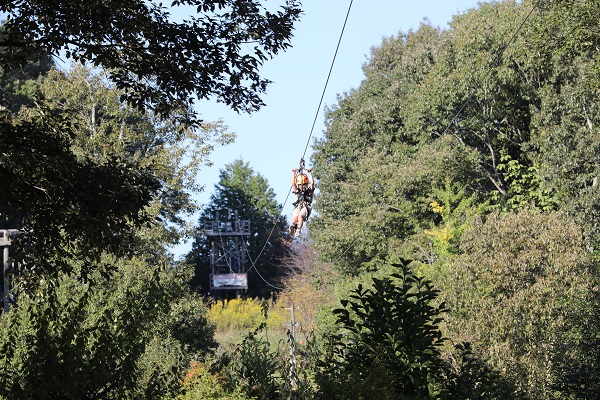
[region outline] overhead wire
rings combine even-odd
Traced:
[[[333,69],[344,33],[351,10],[353,2],[353,0],[350,0],[348,8],[333,57],[323,90],[321,96],[313,121],[311,129],[301,159],[301,163],[303,161],[309,146],[322,104]],[[258,271],[256,267],[256,263],[263,253],[277,225],[278,221],[276,218],[273,226],[262,248],[254,261],[253,261],[248,252],[251,263],[251,267],[246,271],[248,272],[253,269],[255,269],[260,278],[268,285],[277,289],[281,289],[282,288],[277,288],[266,281]],[[291,193],[291,188],[290,188],[283,204],[282,208],[284,208],[288,201]]]
[[[303,160],[307,152],[326,91],[341,42],[352,6],[353,0],[351,0],[348,9],[334,55],[326,81],[307,141],[301,160]],[[508,41],[501,49],[494,59],[491,66],[481,80],[486,79],[492,71],[498,64],[508,47],[512,44],[523,27],[534,11],[542,0],[537,0]],[[473,91],[463,102],[458,110],[450,120],[447,126],[439,137],[445,136],[452,125],[462,113],[468,103],[476,93]],[[276,289],[281,290],[281,289],[267,282],[258,271],[256,267],[256,263],[264,251],[269,240],[272,235],[277,224],[276,220],[267,239],[255,261],[253,261],[248,252],[252,264],[248,271],[254,268],[261,279],[268,285]],[[336,262],[344,256],[358,241],[358,236],[351,243],[334,262]],[[290,189],[284,203],[286,205],[292,189]]]
[[[343,36],[345,30],[352,6],[353,0],[350,0],[349,6],[346,15],[344,22],[334,54],[332,61],[322,93],[313,121],[309,136],[301,159],[304,159],[311,140],[312,136],[318,117],[328,85],[339,49]]]
[[[284,288],[278,287],[272,284],[265,279],[259,271],[258,268],[254,268],[255,271],[264,283],[273,288],[277,290],[284,290]],[[246,253],[252,264],[251,268],[249,268],[247,272],[254,267],[255,267],[255,260],[253,260],[246,246],[244,246],[244,251],[245,249]],[[257,262],[258,260],[258,256],[256,260]]]

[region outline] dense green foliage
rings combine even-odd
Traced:
[[[447,183],[464,191],[463,198],[474,196],[478,203],[505,210],[533,204],[544,210],[563,208],[569,211],[583,227],[589,245],[595,248],[598,239],[595,231],[598,195],[595,189],[598,172],[595,144],[595,122],[599,117],[589,93],[597,90],[597,53],[593,44],[600,41],[595,30],[584,25],[596,23],[577,15],[593,12],[598,2],[556,2],[544,3],[503,1],[488,4],[454,19],[446,31],[424,24],[418,30],[385,39],[373,52],[364,70],[366,78],[359,87],[342,96],[337,105],[328,110],[326,135],[316,143],[314,161],[320,192],[315,208],[320,215],[313,220],[314,239],[319,252],[327,259],[335,259],[360,235],[350,252],[346,252],[339,267],[354,273],[369,266],[375,258],[393,257],[411,251],[412,238],[439,221],[439,217],[428,205],[437,198],[434,191],[446,189]]]
[[[598,228],[599,176],[598,150],[600,38],[594,17],[600,12],[600,2],[554,1],[500,1],[485,4],[453,19],[448,30],[442,30],[423,23],[417,30],[384,39],[364,66],[365,78],[361,85],[340,97],[338,103],[327,111],[325,136],[316,142],[313,158],[319,190],[311,232],[317,253],[345,276],[365,276],[403,258],[417,258],[420,273],[430,278],[451,310],[440,329],[453,340],[470,340],[473,352],[518,387],[525,397],[534,399],[598,397],[598,303],[597,255],[600,244]]]
[[[334,310],[338,323],[348,332],[337,337],[334,350],[342,371],[334,382],[345,391],[335,390],[341,398],[350,398],[353,394],[360,398],[398,398],[402,396],[409,398],[421,398],[436,394],[437,388],[429,380],[432,376],[439,375],[437,362],[443,341],[438,325],[441,321],[440,315],[445,311],[443,303],[436,306],[430,303],[436,298],[436,292],[426,280],[416,277],[410,273],[405,262],[398,274],[393,274],[390,278],[380,279],[374,278],[373,288],[363,288],[361,284],[350,294],[350,300],[342,300],[343,308]],[[399,282],[393,282],[395,277]]]
[[[600,394],[596,366],[599,361],[597,347],[600,342],[600,331],[593,325],[597,318],[598,297],[597,290],[598,280],[597,273],[584,246],[580,228],[563,214],[555,212],[547,214],[527,209],[517,213],[491,214],[485,221],[477,220],[464,234],[461,246],[461,254],[450,266],[444,282],[439,285],[447,289],[446,297],[456,313],[448,319],[448,328],[454,337],[469,337],[494,367],[506,371],[508,376],[533,398],[548,398],[561,397],[567,393],[583,398],[595,398]]]
[[[436,302],[438,292],[426,278],[416,276],[409,267],[410,261],[402,260],[401,264],[394,265],[398,271],[383,279],[375,278],[371,287],[358,286],[347,299],[342,300],[343,308],[334,310],[341,333],[332,336],[331,354],[321,362],[321,370],[318,380],[321,386],[321,397],[331,399],[466,399],[475,397],[481,399],[511,398],[516,395],[510,385],[503,382],[499,375],[483,366],[469,351],[470,344],[457,345],[464,364],[454,370],[443,357],[441,351],[445,341],[439,326],[443,320],[442,316],[447,310],[444,303]]]
[[[301,11],[297,1],[288,1],[276,12],[266,10],[260,2],[255,0],[233,1],[178,0],[171,3],[172,11],[159,3],[137,0],[90,1],[75,3],[67,1],[40,1],[33,3],[10,0],[1,3],[0,10],[6,19],[0,39],[0,67],[4,69],[22,66],[35,54],[63,55],[75,61],[91,63],[108,71],[110,79],[121,92],[121,98],[140,110],[151,109],[156,115],[177,116],[179,121],[187,123],[200,123],[195,112],[189,109],[194,98],[203,99],[213,97],[236,110],[251,112],[263,105],[260,96],[270,81],[260,77],[258,70],[266,60],[289,47],[294,24],[298,19]],[[185,16],[177,22],[171,15],[181,11]]]
[[[446,308],[437,299],[438,293],[427,279],[415,275],[408,260],[403,260],[401,265],[388,266],[394,273],[373,279],[369,285],[360,284],[348,293],[342,294],[341,307],[334,310],[338,325],[320,338],[310,334],[294,342],[290,334],[287,341],[281,340],[276,348],[269,346],[269,333],[265,322],[249,333],[235,346],[208,363],[192,365],[184,382],[186,399],[195,398],[193,394],[203,393],[209,398],[219,399],[224,395],[266,399],[449,399],[505,399],[522,397],[513,384],[473,353],[469,342],[458,343],[451,349],[444,350],[447,339],[443,337],[440,328]],[[213,391],[215,383],[221,389],[217,392]]]
[[[263,176],[252,169],[248,163],[238,159],[224,167],[220,172],[220,178],[211,197],[210,203],[203,208],[200,214],[197,235],[188,258],[196,267],[196,275],[191,286],[200,285],[202,292],[209,292],[210,257],[211,249],[210,241],[204,234],[203,222],[215,220],[218,214],[221,222],[227,221],[230,214],[237,212],[239,220],[250,220],[251,235],[245,238],[244,248],[247,249],[247,260],[246,268],[250,270],[248,277],[249,295],[268,296],[279,284],[278,280],[283,274],[281,264],[288,251],[285,217],[281,215],[281,205],[277,204],[274,191]],[[219,244],[226,249],[229,244],[229,237],[221,237]]]
[[[165,265],[152,267],[138,259],[123,261],[108,258],[104,262],[116,269],[113,274],[105,275],[95,273],[83,280],[77,267],[72,274],[60,274],[58,279],[44,280],[33,291],[22,288],[16,291],[18,305],[0,319],[0,395],[13,399],[151,398],[164,398],[178,391],[181,377],[192,359],[201,358],[216,346],[212,339],[213,329],[205,319],[206,307],[201,299],[189,293],[187,287],[188,274]]]
[[[293,25],[300,11],[296,2],[289,2],[277,12],[266,11],[257,1],[226,1],[216,2],[188,1],[172,3],[188,9],[191,18],[176,24],[162,5],[141,1],[80,2],[2,2],[0,12],[5,19],[0,30],[0,180],[0,227],[21,229],[23,235],[11,243],[11,255],[21,273],[10,276],[12,303],[11,312],[0,315],[1,397],[15,399],[79,399],[174,398],[180,393],[182,376],[192,360],[202,360],[214,349],[213,328],[206,320],[205,300],[188,290],[192,272],[174,263],[168,249],[186,235],[186,216],[196,210],[191,194],[202,188],[196,184],[197,173],[216,142],[226,143],[232,138],[219,123],[202,122],[191,107],[193,98],[215,97],[238,111],[254,111],[262,105],[260,97],[269,82],[257,74],[262,62],[288,47]],[[50,56],[86,62],[90,69],[77,64],[65,72],[54,70]],[[254,42],[254,49],[240,47]]]
[[[178,131],[172,121],[158,121],[121,105],[118,91],[106,84],[105,77],[79,67],[65,74],[52,69],[41,76],[20,77],[7,72],[3,77],[14,79],[1,91],[14,100],[10,109],[1,109],[0,175],[5,182],[11,182],[0,195],[2,226],[6,228],[19,228],[29,233],[24,239],[28,251],[21,253],[35,269],[54,271],[69,267],[69,258],[95,259],[104,251],[125,255],[133,254],[135,246],[146,240],[152,241],[156,252],[164,252],[164,245],[176,243],[181,238],[184,216],[194,211],[190,193],[198,189],[194,182],[199,166],[204,162],[214,140],[229,140],[218,124],[204,124],[201,130]],[[25,93],[31,94],[30,100],[18,103]]]
[[[2,228],[20,228],[25,234],[11,246],[11,256],[22,264],[22,272],[10,282],[16,285],[11,294],[16,301],[10,313],[2,316],[2,394],[9,398],[110,398],[115,396],[156,398],[179,390],[181,376],[192,358],[203,357],[214,348],[213,331],[206,319],[204,301],[187,290],[190,273],[174,270],[165,245],[175,243],[183,232],[182,216],[194,210],[189,186],[207,152],[214,129],[208,124],[199,133],[175,131],[172,121],[159,122],[121,105],[118,92],[106,84],[105,77],[77,67],[66,73],[40,67],[4,74],[3,92],[10,101],[2,111],[3,123],[9,128],[3,130],[1,171],[8,184],[0,196]],[[185,166],[179,165],[186,152],[191,162]],[[186,141],[196,139],[191,148]]]
[[[264,322],[230,348],[212,356],[215,343],[205,301],[188,286],[208,287],[208,243],[199,230],[189,259],[175,265],[166,249],[186,233],[185,217],[195,210],[191,197],[195,177],[215,141],[225,143],[232,138],[219,124],[198,123],[188,98],[214,95],[237,110],[255,110],[266,82],[255,74],[264,59],[285,48],[298,13],[296,2],[288,2],[281,13],[271,14],[251,1],[174,2],[198,7],[199,17],[180,24],[166,23],[164,9],[149,2],[82,3],[80,19],[61,11],[64,4],[10,2],[0,7],[10,17],[0,36],[0,180],[10,183],[0,191],[0,223],[2,228],[20,228],[26,233],[10,250],[23,263],[11,312],[0,316],[0,398],[295,399],[594,399],[600,397],[600,307],[598,261],[600,209],[598,146],[600,63],[599,1],[502,1],[487,3],[454,18],[446,30],[423,23],[417,30],[384,39],[364,66],[365,80],[327,111],[325,135],[315,142],[313,160],[319,189],[310,234],[317,258],[306,265],[288,254],[284,217],[266,180],[240,159],[224,167],[210,203],[201,211],[200,222],[234,211],[251,222],[252,234],[245,244],[256,275],[251,277],[252,294],[267,296],[272,289],[265,281],[284,288],[283,270],[303,274],[280,295],[286,299],[303,298],[302,308],[310,308],[314,333],[295,343],[290,336],[274,349]],[[45,53],[62,50],[70,42],[68,56],[110,68],[105,72],[74,67],[68,72],[55,71]],[[249,55],[239,51],[239,44],[250,38],[259,45]],[[115,19],[96,18],[110,9]]]

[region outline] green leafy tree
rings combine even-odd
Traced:
[[[600,332],[594,323],[598,306],[596,268],[591,262],[580,229],[572,219],[559,212],[545,214],[535,209],[525,209],[517,213],[493,214],[471,226],[463,234],[460,245],[461,253],[445,277],[443,297],[450,305],[453,311],[447,319],[447,326],[451,335],[458,338],[471,338],[476,353],[488,360],[493,367],[504,372],[531,398],[595,398],[598,394],[598,378],[594,371],[598,361],[597,343],[600,337]]]
[[[36,86],[25,95],[22,84],[2,89],[13,94],[0,107],[0,180],[12,183],[0,196],[5,221],[12,224],[17,219],[26,222],[28,264],[33,268],[54,270],[67,267],[68,263],[59,261],[71,256],[96,258],[104,251],[131,255],[137,251],[139,231],[158,221],[163,222],[160,232],[147,233],[146,240],[155,239],[154,246],[140,246],[157,249],[178,239],[176,232],[166,230],[167,226],[181,225],[180,213],[191,211],[189,194],[184,190],[198,167],[193,162],[187,170],[179,164],[194,152],[195,140],[203,136],[207,127],[192,109],[192,98],[205,99],[214,96],[238,111],[253,111],[261,105],[260,94],[265,91],[267,81],[259,76],[258,70],[265,60],[288,47],[294,23],[300,14],[297,2],[288,2],[277,12],[269,12],[252,0],[242,2],[226,0],[219,2],[185,1],[171,5],[198,14],[178,23],[162,5],[145,2],[89,2],[80,4],[43,2],[34,4],[15,2],[1,3],[0,11],[5,18],[0,35],[0,72],[3,82],[17,83],[30,68],[28,63],[39,60],[42,69],[48,67],[48,56],[60,55],[104,69],[105,73],[101,79],[87,80],[84,92],[74,93],[78,84],[68,84],[54,73],[54,84],[69,89],[63,94],[47,86],[43,95]],[[112,96],[98,90],[99,82],[115,92]],[[200,142],[205,156],[212,148]],[[254,48],[246,51],[242,44],[255,43]]]
[[[232,1],[179,0],[172,2],[170,11],[161,4],[139,0],[131,1],[91,1],[74,4],[68,1],[27,3],[12,0],[1,4],[0,10],[6,18],[0,43],[0,67],[10,68],[24,65],[32,54],[46,53],[55,56],[61,54],[76,61],[88,62],[109,72],[109,77],[122,92],[121,98],[141,110],[149,108],[157,115],[179,115],[180,120],[187,123],[200,122],[189,106],[193,98],[206,99],[214,96],[237,111],[254,111],[262,105],[260,94],[265,91],[269,80],[259,77],[258,68],[269,58],[288,47],[294,25],[301,12],[298,1],[286,1],[277,12],[268,11],[256,0]],[[189,15],[178,23],[171,15],[176,11]]]
[[[335,310],[340,333],[331,337],[331,346],[322,363],[318,381],[321,389],[320,398],[347,399],[432,399],[436,398],[467,399],[477,393],[479,398],[508,398],[513,392],[510,385],[502,381],[497,374],[476,359],[471,357],[468,344],[457,348],[464,359],[460,367],[451,369],[442,356],[442,347],[445,341],[440,328],[443,313],[447,312],[445,304],[437,301],[438,293],[429,280],[415,275],[409,266],[410,261],[403,259],[401,264],[394,265],[399,271],[384,279],[373,278],[373,286],[365,289],[361,284],[353,291],[349,299],[341,301],[343,307]]]
[[[252,268],[249,273],[249,294],[265,296],[280,286],[279,280],[284,274],[282,264],[288,252],[288,244],[285,217],[281,215],[281,205],[277,204],[274,191],[263,176],[253,170],[248,163],[238,159],[224,167],[220,172],[220,178],[211,197],[210,203],[200,213],[198,234],[188,257],[196,266],[196,275],[192,283],[193,287],[199,284],[204,292],[209,290],[210,258],[210,241],[203,234],[203,220],[215,220],[217,213],[226,218],[231,212],[236,212],[240,220],[250,220],[251,235],[246,238],[245,246],[249,262],[246,268]]]
[[[358,88],[340,96],[338,104],[327,111],[325,136],[316,142],[313,158],[320,191],[315,207],[319,215],[313,220],[313,235],[320,254],[326,260],[341,260],[339,267],[352,274],[372,267],[374,259],[393,261],[396,256],[409,256],[416,237],[439,218],[429,207],[435,190],[443,190],[447,181],[464,189],[464,196],[482,204],[488,201],[490,208],[517,209],[533,204],[545,210],[563,209],[577,216],[590,247],[597,248],[598,200],[597,140],[598,110],[593,100],[598,83],[598,36],[589,17],[598,11],[596,3],[489,2],[453,18],[447,31],[436,29],[425,23],[417,30],[386,39],[372,51],[371,57],[364,67],[365,79]]]
[[[67,75],[54,70],[44,77],[41,84],[42,93],[46,101],[54,108],[70,115],[78,128],[72,143],[73,152],[79,156],[90,155],[95,163],[108,164],[107,157],[117,157],[131,160],[141,169],[151,172],[160,182],[160,188],[152,194],[152,201],[146,211],[157,214],[163,233],[155,229],[147,236],[159,239],[157,245],[176,243],[184,232],[180,229],[186,225],[185,218],[197,210],[191,196],[202,189],[196,182],[199,169],[208,162],[208,157],[214,145],[230,143],[234,136],[227,132],[220,122],[205,122],[197,129],[179,130],[173,120],[158,120],[121,105],[118,91],[109,83],[105,72],[92,73],[89,69],[75,65]]]
[[[377,132],[384,131],[387,137],[381,141],[390,146],[398,140],[396,133],[397,126],[403,124],[394,107],[371,107],[380,97],[392,101],[392,96],[386,96],[386,87],[394,78],[403,79],[401,73],[390,75],[389,70],[396,71],[396,65],[407,66],[403,57],[406,36],[399,34],[397,38],[391,38],[383,42],[381,52],[372,55],[373,63],[362,68],[371,79],[364,80],[360,88],[340,96],[337,105],[326,111],[326,130],[322,139],[316,141],[312,158],[319,190],[314,207],[317,212],[313,218],[310,234],[321,257],[328,260],[342,258],[339,264],[346,274],[356,274],[364,264],[378,256],[384,259],[386,243],[383,238],[393,233],[387,228],[399,230],[398,236],[405,234],[400,230],[406,225],[402,215],[399,219],[379,200],[386,187],[381,183],[393,173],[392,168],[386,168],[387,163],[381,161],[382,153],[375,148],[378,138]],[[382,169],[372,174],[368,165],[369,161],[380,164]],[[343,250],[352,247],[348,253]],[[412,71],[408,68],[401,70]]]
[[[3,204],[8,204],[24,213],[28,264],[33,268],[50,270],[65,268],[68,264],[61,261],[66,259],[68,253],[79,253],[81,257],[95,257],[104,250],[124,251],[133,239],[132,226],[148,220],[141,211],[151,202],[153,192],[160,187],[158,179],[148,170],[139,170],[133,162],[116,156],[109,157],[109,162],[100,164],[91,162],[90,157],[79,158],[73,153],[69,136],[75,135],[69,121],[57,116],[49,109],[34,110],[32,118],[2,116],[0,121],[2,136],[0,147],[0,179],[10,183],[0,196]]]
[[[164,262],[153,267],[139,259],[124,261],[108,257],[103,261],[116,269],[110,276],[96,272],[83,279],[80,268],[75,266],[71,274],[60,273],[57,279],[47,279],[34,286],[21,287],[17,294],[17,305],[8,313],[0,316],[1,348],[0,394],[8,398],[48,399],[57,398],[73,399],[92,398],[159,398],[179,391],[181,377],[192,359],[201,358],[212,351],[216,344],[212,338],[214,329],[205,318],[206,305],[186,289],[190,274],[176,270]]]
[[[438,58],[442,56],[445,33],[425,23],[416,31],[386,39],[379,48],[373,48],[370,61],[363,67],[366,77],[358,89],[340,98],[338,105],[328,111],[324,138],[316,142],[313,162],[319,183],[319,195],[315,204],[318,215],[313,221],[312,236],[318,251],[325,260],[340,260],[339,265],[346,273],[354,274],[373,268],[374,260],[393,262],[398,257],[411,257],[407,239],[429,227],[436,217],[429,207],[432,187],[443,189],[448,179],[465,187],[465,197],[474,193],[472,182],[477,180],[478,155],[471,149],[453,145],[451,136],[443,136],[432,143],[433,127],[429,122],[423,130],[414,126],[415,120],[431,112],[429,103],[434,100],[421,98],[423,88],[431,86]]]
[[[80,67],[76,67],[67,74],[52,70],[46,74],[26,81],[35,97],[10,111],[6,109],[0,112],[0,121],[6,129],[1,131],[0,177],[9,183],[0,195],[0,202],[3,206],[7,228],[23,228],[28,234],[23,240],[27,250],[22,252],[31,268],[50,271],[68,267],[68,259],[72,256],[94,259],[104,251],[131,255],[142,240],[153,241],[142,246],[156,251],[179,240],[184,226],[183,216],[195,210],[190,194],[200,189],[193,182],[200,166],[205,160],[214,140],[226,142],[230,138],[219,125],[206,123],[201,130],[177,130],[172,121],[158,121],[120,104],[118,91],[107,85],[105,77]],[[4,88],[9,93],[22,93],[21,84]]]
[[[16,302],[9,313],[1,315],[3,360],[2,387],[8,398],[155,398],[177,393],[182,373],[192,358],[201,357],[213,348],[212,330],[204,318],[205,306],[199,296],[187,293],[190,274],[182,274],[174,269],[164,246],[176,241],[180,234],[181,215],[193,209],[186,186],[209,150],[210,123],[202,131],[177,130],[173,121],[155,119],[124,106],[119,100],[119,92],[109,85],[103,76],[82,68],[75,68],[66,74],[52,70],[44,74],[23,72],[23,76],[4,74],[5,81],[14,83],[3,88],[15,101],[1,111],[0,175],[7,184],[0,195],[1,210],[9,217],[5,223],[18,223],[26,234],[11,247],[11,255],[23,262],[27,272],[17,277]],[[187,168],[180,165],[187,153],[193,161]],[[196,137],[196,145],[185,142]]]
[[[425,24],[416,31],[383,40],[365,66],[365,79],[357,89],[344,94],[327,114],[325,138],[316,142],[313,158],[320,191],[314,208],[319,212],[311,233],[322,259],[335,262],[342,272],[352,275],[374,270],[417,249],[430,265],[420,271],[436,278],[435,284],[454,309],[446,325],[453,336],[474,337],[473,353],[490,359],[492,367],[506,372],[530,398],[597,398],[597,380],[584,371],[595,371],[597,331],[594,327],[596,303],[593,261],[598,255],[598,127],[597,87],[600,40],[593,16],[600,12],[599,2],[507,2],[487,3],[454,18],[446,31],[435,30]],[[483,210],[475,228],[463,216],[474,215]]]

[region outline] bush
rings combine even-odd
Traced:
[[[213,371],[213,366],[209,363],[192,362],[190,367],[183,380],[183,393],[175,399],[178,400],[247,400],[251,399],[244,395],[240,388],[229,390],[224,383],[224,379],[222,375]]]
[[[266,323],[267,327],[277,333],[274,343],[285,336],[286,323],[287,321],[289,326],[289,316],[284,315],[286,312],[283,307],[276,306],[273,301],[258,300],[253,298],[243,299],[238,298],[230,300],[218,301],[212,304],[206,315],[206,317],[216,328],[221,346],[225,347],[231,343],[238,344],[240,338],[239,333],[245,334],[246,332],[257,329],[262,322]],[[273,310],[268,313],[268,318],[264,320],[263,311],[264,307]]]
[[[255,329],[262,323],[262,309],[260,301],[252,298],[246,299],[236,298],[229,300],[220,300],[211,305],[210,309],[208,310],[207,317],[216,327],[220,331],[248,329]]]
[[[437,302],[438,293],[427,279],[416,276],[409,267],[410,261],[402,260],[401,264],[394,264],[400,271],[382,279],[373,278],[373,286],[365,289],[361,284],[352,293],[349,300],[342,300],[342,307],[334,310],[341,332],[330,336],[330,344],[321,362],[317,380],[321,388],[320,398],[329,399],[471,399],[474,392],[482,395],[476,398],[500,399],[496,393],[513,394],[511,386],[497,379],[497,375],[480,361],[469,363],[470,347],[463,347],[458,368],[445,361],[441,354],[441,348],[446,339],[442,337],[439,325],[443,320],[441,315],[447,311],[444,303]]]
[[[11,311],[0,316],[0,395],[11,399],[154,398],[166,397],[179,391],[180,377],[192,357],[202,357],[213,347],[212,331],[201,314],[203,309],[200,303],[192,310],[176,306],[192,298],[186,295],[187,281],[174,269],[167,265],[153,267],[138,259],[118,260],[106,258],[114,268],[113,274],[101,274],[99,270],[83,279],[75,265],[73,274],[63,273],[29,284],[28,290],[21,288],[18,292],[18,301]],[[193,324],[194,332],[189,329]]]
[[[493,213],[484,220],[476,220],[461,239],[461,254],[453,263],[444,281],[447,289],[443,294],[454,310],[448,319],[448,329],[454,337],[470,337],[476,352],[495,368],[502,371],[533,399],[561,398],[598,398],[600,391],[600,380],[598,374],[600,331],[593,321],[597,321],[598,297],[597,293],[598,281],[596,268],[591,262],[580,227],[571,217],[560,212],[545,213],[535,209],[524,209],[517,212]]]

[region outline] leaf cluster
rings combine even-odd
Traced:
[[[249,112],[257,110],[263,103],[260,97],[269,81],[259,76],[258,69],[268,58],[289,47],[294,23],[300,16],[300,3],[288,0],[276,13],[266,10],[255,0],[236,1],[228,0],[213,1],[193,0],[172,2],[171,7],[191,14],[187,20],[175,21],[166,6],[153,2],[112,0],[74,3],[66,1],[45,1],[33,3],[16,1],[3,2],[0,10],[6,17],[0,42],[3,50],[0,54],[0,66],[5,69],[23,66],[27,60],[18,54],[49,54],[55,56],[63,54],[74,61],[89,63],[110,72],[109,77],[122,92],[121,99],[139,110],[151,109],[156,115],[178,117],[181,123],[198,124],[198,118],[190,108],[193,98],[206,99],[213,96],[235,110]]]
[[[443,298],[449,302],[453,311],[447,319],[447,329],[453,337],[470,337],[477,352],[496,368],[503,371],[530,398],[560,397],[572,393],[580,398],[594,397],[598,389],[597,380],[581,369],[574,375],[572,370],[583,363],[591,366],[597,362],[597,353],[594,349],[599,336],[597,329],[593,327],[594,310],[597,306],[596,284],[596,268],[591,262],[579,227],[565,215],[557,212],[547,215],[535,209],[526,209],[516,213],[492,213],[485,221],[479,220],[465,231],[461,245],[462,252],[445,275]]]
[[[445,304],[437,300],[439,291],[433,288],[430,280],[415,275],[409,266],[410,261],[402,259],[402,264],[393,265],[400,271],[382,279],[373,278],[373,285],[366,289],[360,284],[342,304],[343,308],[334,310],[341,333],[330,336],[330,345],[319,365],[320,371],[317,378],[322,398],[347,399],[368,399],[372,398],[391,399],[422,399],[445,398],[451,399],[470,398],[476,393],[482,398],[500,398],[504,395],[513,395],[514,391],[509,384],[503,382],[498,373],[471,354],[469,343],[457,345],[456,349],[461,361],[454,366],[441,355],[445,339],[439,327],[443,320],[442,315],[448,312]]]
[[[180,377],[192,357],[202,357],[215,347],[212,337],[213,330],[203,315],[205,307],[202,301],[186,295],[187,283],[184,276],[166,265],[151,267],[138,259],[125,261],[112,258],[105,261],[114,265],[116,271],[110,275],[92,274],[83,279],[80,266],[75,266],[70,274],[59,273],[57,279],[46,279],[35,286],[22,286],[17,293],[17,303],[10,312],[0,317],[2,364],[0,376],[2,394],[8,398],[156,398],[179,391]],[[194,308],[180,307],[192,303]]]
[[[27,251],[30,265],[44,269],[74,249],[66,243],[77,243],[77,250],[85,257],[96,257],[103,251],[119,252],[123,250],[123,243],[130,243],[133,239],[131,225],[149,221],[142,209],[151,201],[153,192],[159,188],[159,182],[150,171],[138,169],[136,164],[116,156],[109,156],[106,163],[99,164],[89,157],[78,157],[72,152],[71,139],[76,134],[69,120],[48,109],[42,108],[34,111],[32,118],[13,118],[5,113],[0,118],[0,178],[10,183],[0,195],[1,203],[10,205],[24,214],[25,229],[31,233]]]
[[[319,253],[325,261],[336,260],[338,268],[348,274],[356,274],[373,267],[372,259],[394,262],[397,257],[410,257],[414,248],[424,246],[421,232],[438,228],[441,221],[428,204],[441,201],[436,193],[444,190],[447,183],[459,188],[477,211],[519,209],[532,204],[546,211],[561,209],[570,211],[581,224],[591,247],[596,247],[597,235],[593,227],[598,223],[597,165],[598,143],[594,128],[600,116],[593,100],[598,84],[598,58],[590,44],[600,42],[589,16],[598,4],[562,2],[545,3],[504,1],[484,4],[454,18],[446,31],[424,22],[417,30],[387,38],[373,50],[364,68],[365,78],[359,87],[340,96],[337,104],[327,109],[325,136],[315,142],[313,159],[319,191],[315,204],[316,216],[312,233]]]

